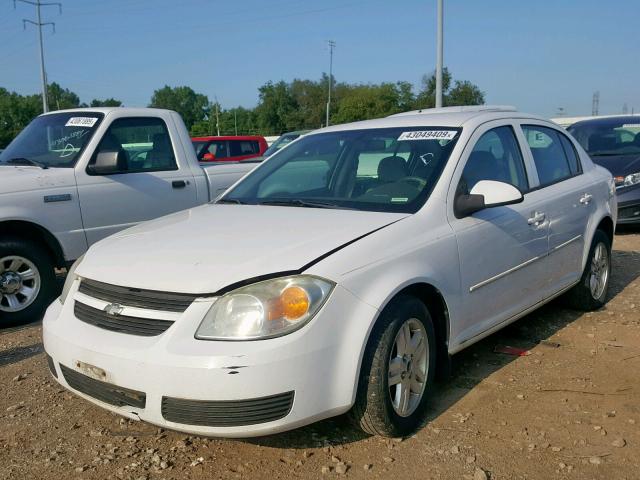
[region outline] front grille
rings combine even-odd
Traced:
[[[145,408],[146,402],[146,393],[117,386],[109,383],[100,381],[89,377],[60,364],[61,371],[66,381],[71,388],[101,401],[117,407],[130,406],[140,408]]]
[[[58,375],[56,370],[54,361],[50,355],[46,354],[47,363],[51,374],[57,379]]]
[[[230,427],[252,425],[278,420],[288,415],[293,405],[294,391],[266,397],[235,401],[213,401],[191,400],[167,397],[162,397],[162,414],[165,419],[172,422],[189,425],[213,427]]]
[[[83,279],[80,284],[79,288],[79,292],[98,299],[111,303],[116,303],[128,306],[154,310],[174,312],[184,312],[199,295],[138,289],[129,287],[124,287],[112,285],[88,279]]]
[[[102,310],[94,308],[76,301],[74,307],[74,313],[77,319],[100,328],[116,332],[141,336],[156,336],[166,331],[173,323],[172,321],[134,317],[121,315],[111,315]]]

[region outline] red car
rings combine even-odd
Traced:
[[[224,161],[240,161],[262,156],[269,146],[263,136],[208,136],[206,137],[193,137],[192,142],[196,152],[197,157],[199,162]]]

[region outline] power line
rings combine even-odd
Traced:
[[[47,82],[44,58],[44,53],[42,33],[42,26],[51,25],[55,34],[55,22],[42,22],[41,13],[41,6],[58,6],[60,14],[62,14],[62,4],[57,2],[50,2],[44,3],[39,0],[32,1],[30,0],[14,0],[14,10],[18,1],[36,7],[36,12],[37,22],[29,19],[23,19],[23,29],[26,29],[27,22],[38,27],[40,66],[42,86],[42,94],[43,112],[48,112],[47,89]]]

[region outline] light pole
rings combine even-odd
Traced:
[[[443,0],[437,0],[437,41],[436,76],[435,108],[439,108],[442,107],[442,100],[443,94],[442,90],[443,86]]]
[[[326,125],[324,126],[329,126],[330,110],[331,99],[332,83],[332,66],[333,50],[336,44],[334,41],[330,40],[329,39],[328,44],[330,52],[330,61],[329,78],[328,95],[328,99],[326,107]]]

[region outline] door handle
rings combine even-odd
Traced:
[[[185,188],[188,183],[189,182],[187,182],[183,180],[175,180],[173,181],[172,182],[172,188],[177,189]]]
[[[593,197],[591,194],[586,193],[580,198],[579,202],[584,205],[588,205],[591,201]]]
[[[538,225],[544,221],[546,217],[545,213],[537,211],[533,213],[533,216],[528,219],[527,222],[529,225],[536,226]]]

